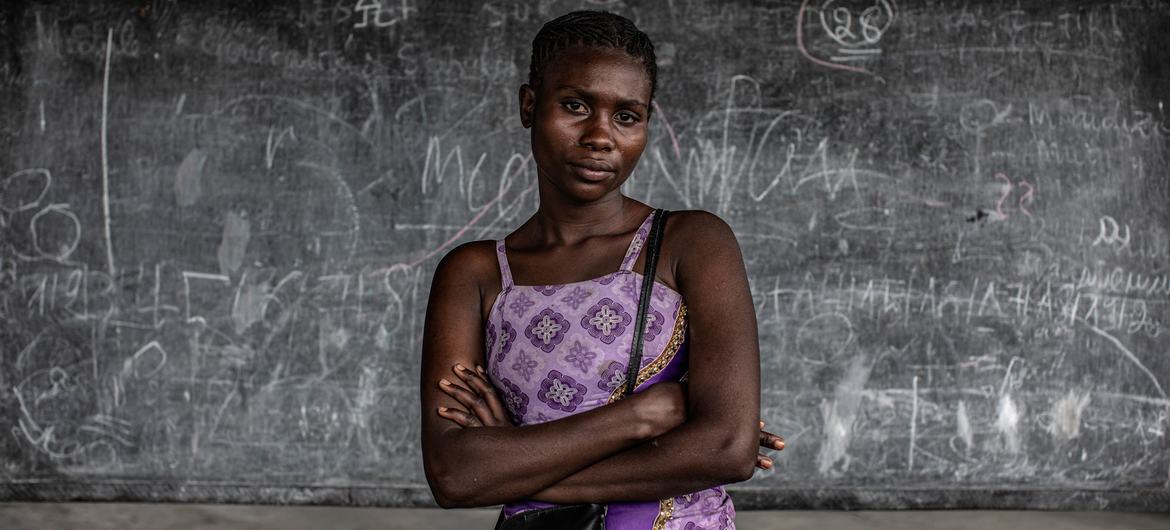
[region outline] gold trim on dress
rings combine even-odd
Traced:
[[[664,530],[667,522],[672,518],[674,509],[674,497],[665,499],[659,501],[659,512],[654,521],[652,528],[654,530]]]
[[[685,339],[687,310],[685,303],[680,303],[678,314],[670,339],[663,351],[650,363],[639,370],[634,388],[644,383],[664,369],[676,355]],[[613,390],[607,403],[612,403],[620,399],[623,395],[628,382],[625,382]]]

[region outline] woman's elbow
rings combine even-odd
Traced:
[[[436,503],[440,508],[445,509],[473,508],[478,506],[472,503],[462,500],[439,494],[436,490],[432,489],[432,495],[434,498]]]
[[[720,468],[722,482],[727,484],[745,481],[753,477],[758,451],[758,431],[746,431],[736,428],[729,428],[722,431],[723,434],[719,442],[719,451],[726,457],[721,459],[724,465]]]
[[[467,478],[454,471],[453,467],[436,461],[433,457],[429,458],[424,456],[424,471],[432,495],[439,507],[447,509],[452,508],[465,508],[474,506],[474,489],[466,487],[468,482]]]
[[[433,497],[438,506],[445,509],[475,507],[474,492],[468,488],[460,487],[461,482],[456,477],[432,476],[428,472],[428,483]]]

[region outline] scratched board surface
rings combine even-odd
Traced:
[[[775,468],[733,488],[741,506],[860,508],[957,507],[1170,509],[1170,399],[1170,121],[1162,101],[1170,92],[1170,5],[1164,2],[919,2],[886,0],[459,3],[418,0],[318,0],[310,2],[6,2],[0,10],[0,448],[0,500],[134,500],[429,505],[420,459],[417,381],[422,323],[431,275],[439,257],[462,241],[501,238],[535,211],[534,170],[516,112],[516,89],[526,76],[530,39],[543,21],[573,9],[604,4],[636,20],[657,43],[661,80],[651,140],[626,192],[656,206],[714,211],[732,225],[744,250],[761,332],[763,418],[790,442]]]

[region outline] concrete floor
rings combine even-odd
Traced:
[[[119,530],[248,530],[278,528],[282,530],[386,530],[409,529],[459,530],[491,529],[497,514],[492,510],[378,509],[357,508],[128,504],[50,504],[0,503],[0,530],[51,530],[56,529]],[[1123,530],[1170,530],[1170,514],[1075,512],[976,511],[848,512],[745,511],[739,514],[736,525],[742,530],[818,529],[867,530],[903,529],[926,530],[1077,530],[1100,529]]]

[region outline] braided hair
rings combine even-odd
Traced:
[[[535,88],[542,81],[545,67],[558,53],[566,49],[579,46],[612,48],[622,50],[642,63],[649,78],[651,86],[651,101],[656,90],[657,68],[653,44],[647,35],[636,27],[631,20],[616,14],[600,11],[581,10],[566,14],[544,24],[533,40],[528,84]]]

